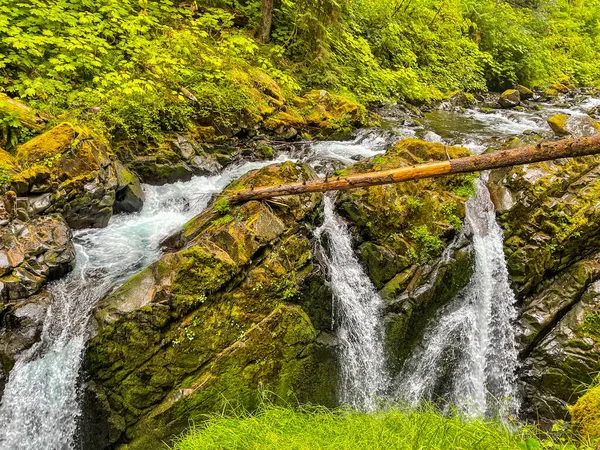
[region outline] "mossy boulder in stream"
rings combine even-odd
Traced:
[[[16,148],[14,161],[18,166],[11,175],[10,186],[21,198],[19,214],[22,220],[48,213],[61,213],[72,228],[100,227],[106,226],[115,208],[124,211],[140,210],[143,200],[143,193],[136,176],[115,160],[106,142],[88,130],[68,123],[64,123]]]
[[[456,176],[364,188],[341,193],[336,201],[337,208],[352,224],[359,237],[358,246],[361,258],[371,279],[386,301],[387,345],[392,372],[399,370],[405,358],[419,341],[426,323],[440,306],[451,299],[468,283],[472,270],[472,249],[467,239],[457,239],[465,214],[465,202],[474,192],[474,175]],[[469,155],[468,149],[411,139],[399,142],[384,154],[363,160],[346,169],[339,171],[338,175],[390,169],[436,160],[445,160]]]
[[[274,392],[281,401],[315,402],[330,405],[336,402],[336,362],[327,334],[331,325],[331,297],[329,291],[315,287],[326,285],[313,256],[310,231],[319,211],[321,194],[283,197],[272,203],[250,202],[239,206],[229,205],[223,197],[190,222],[178,233],[166,241],[173,249],[98,304],[94,317],[94,334],[87,348],[85,368],[89,375],[83,432],[86,448],[122,447],[130,450],[156,448],[187,427],[191,421],[202,422],[205,414],[237,406],[252,409],[260,403],[262,389]],[[253,184],[280,183],[313,179],[315,175],[310,166],[288,162],[249,173],[230,185],[229,189],[242,189]]]
[[[568,419],[567,405],[574,403],[581,394],[580,386],[591,383],[593,377],[600,369],[600,347],[597,332],[593,325],[600,302],[600,199],[600,157],[591,157],[555,161],[493,171],[490,177],[489,187],[498,212],[498,219],[505,232],[505,252],[509,271],[520,305],[519,321],[521,328],[519,347],[523,365],[519,373],[524,384],[525,398],[525,413],[533,417],[542,416],[547,419]]]

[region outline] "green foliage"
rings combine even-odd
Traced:
[[[458,90],[479,91],[489,87],[497,90],[517,82],[536,86],[567,80],[585,84],[600,84],[600,0],[556,0],[552,2],[511,2],[491,0],[287,0],[275,2],[271,45],[260,45],[252,36],[260,21],[260,0],[210,0],[186,2],[145,0],[5,0],[0,3],[0,90],[25,100],[43,112],[57,116],[67,112],[95,125],[117,139],[160,139],[164,131],[185,131],[197,125],[215,125],[225,133],[241,123],[259,120],[266,109],[260,100],[258,81],[264,74],[277,82],[284,95],[290,97],[304,89],[323,88],[352,96],[361,102],[385,102],[401,100],[425,102]],[[13,117],[0,106],[0,127],[9,148],[15,144],[18,127]]]
[[[329,410],[325,408],[297,409],[268,406],[262,408],[255,416],[240,412],[231,416],[224,415],[210,417],[206,425],[193,428],[189,433],[175,442],[172,450],[251,449],[357,449],[387,450],[396,449],[504,449],[527,450],[552,448],[565,450],[592,449],[587,443],[575,443],[567,434],[555,439],[537,430],[521,425],[462,418],[458,416],[447,417],[430,407],[424,407],[420,410],[410,411],[397,407],[393,407],[371,414],[348,410]]]
[[[231,207],[229,202],[227,198],[225,197],[221,197],[213,203],[213,207],[214,209],[222,214],[228,214],[230,211]]]
[[[429,228],[425,225],[421,225],[411,230],[410,235],[415,241],[418,248],[418,252],[419,260],[423,262],[427,261],[432,257],[438,255],[441,250],[444,246],[444,243],[441,238],[430,233]]]
[[[19,120],[18,114],[15,112],[10,110],[7,104],[1,101],[0,102],[0,142],[4,142],[4,146],[7,151],[13,151],[18,143],[20,135],[23,133],[24,129]]]

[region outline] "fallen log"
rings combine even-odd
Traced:
[[[271,186],[256,187],[236,192],[227,192],[230,202],[235,203],[299,194],[352,189],[442,176],[447,175],[465,173],[526,164],[563,158],[569,158],[600,154],[600,135],[587,138],[569,139],[553,142],[549,142],[491,153],[397,168],[383,171],[323,178],[310,181]]]

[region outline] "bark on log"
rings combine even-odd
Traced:
[[[566,139],[555,142],[547,142],[519,148],[437,162],[433,162],[381,171],[320,179],[310,181],[273,186],[258,187],[237,192],[231,192],[229,200],[233,203],[308,193],[342,190],[403,182],[446,175],[465,173],[558,159],[600,154],[600,135],[588,138]]]

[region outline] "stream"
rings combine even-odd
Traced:
[[[93,307],[98,301],[133,275],[160,257],[160,241],[204,209],[212,196],[247,171],[291,158],[307,161],[322,175],[361,159],[384,152],[389,145],[403,137],[418,137],[429,141],[463,145],[478,154],[497,142],[514,136],[551,134],[546,118],[566,108],[542,103],[540,111],[528,112],[498,110],[488,113],[470,110],[461,113],[442,111],[429,112],[421,121],[408,124],[389,118],[384,128],[359,130],[354,140],[341,142],[320,142],[292,154],[281,154],[276,161],[249,162],[229,168],[219,175],[210,177],[195,177],[191,180],[158,187],[145,186],[146,200],[141,213],[113,216],[107,228],[76,231],[74,237],[77,254],[75,270],[63,279],[50,285],[53,302],[47,313],[41,340],[18,359],[9,377],[0,406],[0,450],[45,449],[59,450],[77,448],[76,433],[80,414],[79,375]],[[339,343],[342,373],[340,401],[364,410],[375,410],[377,399],[392,390],[414,404],[442,393],[470,415],[515,414],[519,405],[515,376],[517,361],[512,323],[515,317],[514,296],[510,290],[502,246],[502,232],[496,221],[484,178],[477,183],[477,196],[468,202],[467,222],[472,232],[476,257],[475,272],[469,285],[441,313],[439,322],[428,327],[422,344],[405,364],[406,378],[400,383],[392,383],[385,372],[382,323],[382,302],[352,249],[352,237],[345,224],[335,212],[332,199],[326,196],[324,224],[316,231],[316,237],[326,238],[329,249],[323,248],[334,298],[334,325]],[[567,111],[571,114],[579,114],[600,104],[599,99],[584,98]],[[449,365],[452,380],[440,379]]]

